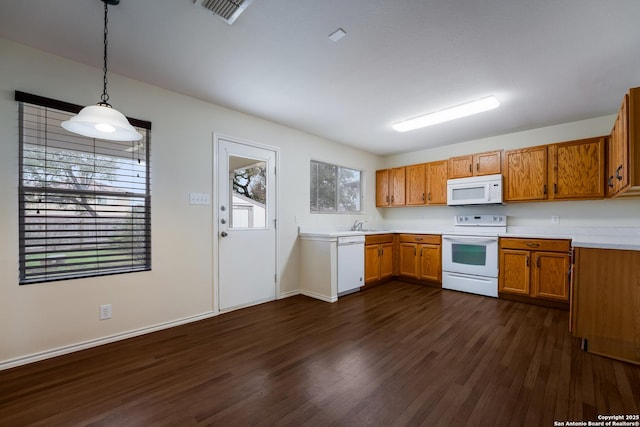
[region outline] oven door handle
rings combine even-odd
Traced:
[[[487,239],[483,238],[475,239],[472,237],[461,238],[444,236],[441,238],[444,240],[450,241],[454,243],[459,243],[480,244],[484,243],[488,244],[493,243],[497,243],[497,239]]]

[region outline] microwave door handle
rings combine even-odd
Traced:
[[[475,240],[477,239],[462,238],[442,237],[442,239],[456,243],[461,243],[480,244],[484,243],[488,244],[490,243],[494,243],[497,241],[494,239],[481,239]]]

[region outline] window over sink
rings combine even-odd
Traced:
[[[362,171],[317,161],[311,159],[310,168],[310,213],[362,213],[362,194],[361,189],[362,175]]]

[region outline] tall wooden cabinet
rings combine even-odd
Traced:
[[[569,299],[570,240],[538,239],[501,238],[499,244],[499,291],[502,296],[515,295],[536,300],[546,300],[563,303],[568,303]]]
[[[609,139],[607,170],[607,197],[619,197],[640,196],[640,88],[633,88],[625,95]]]
[[[502,150],[494,151],[450,158],[448,161],[449,165],[449,179],[460,178],[475,176],[498,174],[502,173]]]
[[[437,282],[441,282],[441,236],[437,235],[424,235],[400,234],[399,239],[399,265],[398,270],[400,276]]]
[[[365,240],[365,286],[382,282],[391,278],[394,274],[393,263],[393,234],[384,234],[382,235],[366,235]]]
[[[571,324],[572,334],[583,339],[583,348],[590,352],[640,364],[640,251],[611,249],[584,248],[580,247],[575,249],[574,276],[571,303]]]

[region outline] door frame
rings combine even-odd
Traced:
[[[274,194],[273,199],[275,203],[275,219],[276,223],[275,230],[275,271],[276,275],[275,286],[275,300],[280,299],[281,295],[280,250],[280,224],[278,224],[280,216],[279,166],[280,154],[279,147],[259,143],[249,140],[214,132],[212,144],[213,149],[212,168],[212,232],[211,236],[212,240],[212,273],[213,299],[212,303],[214,316],[221,312],[219,302],[220,285],[219,268],[219,248],[220,240],[218,236],[220,232],[219,221],[220,203],[219,196],[218,167],[220,159],[218,154],[219,148],[219,141],[223,140],[256,148],[275,152],[275,171]],[[224,310],[223,312],[234,311],[232,310]]]

